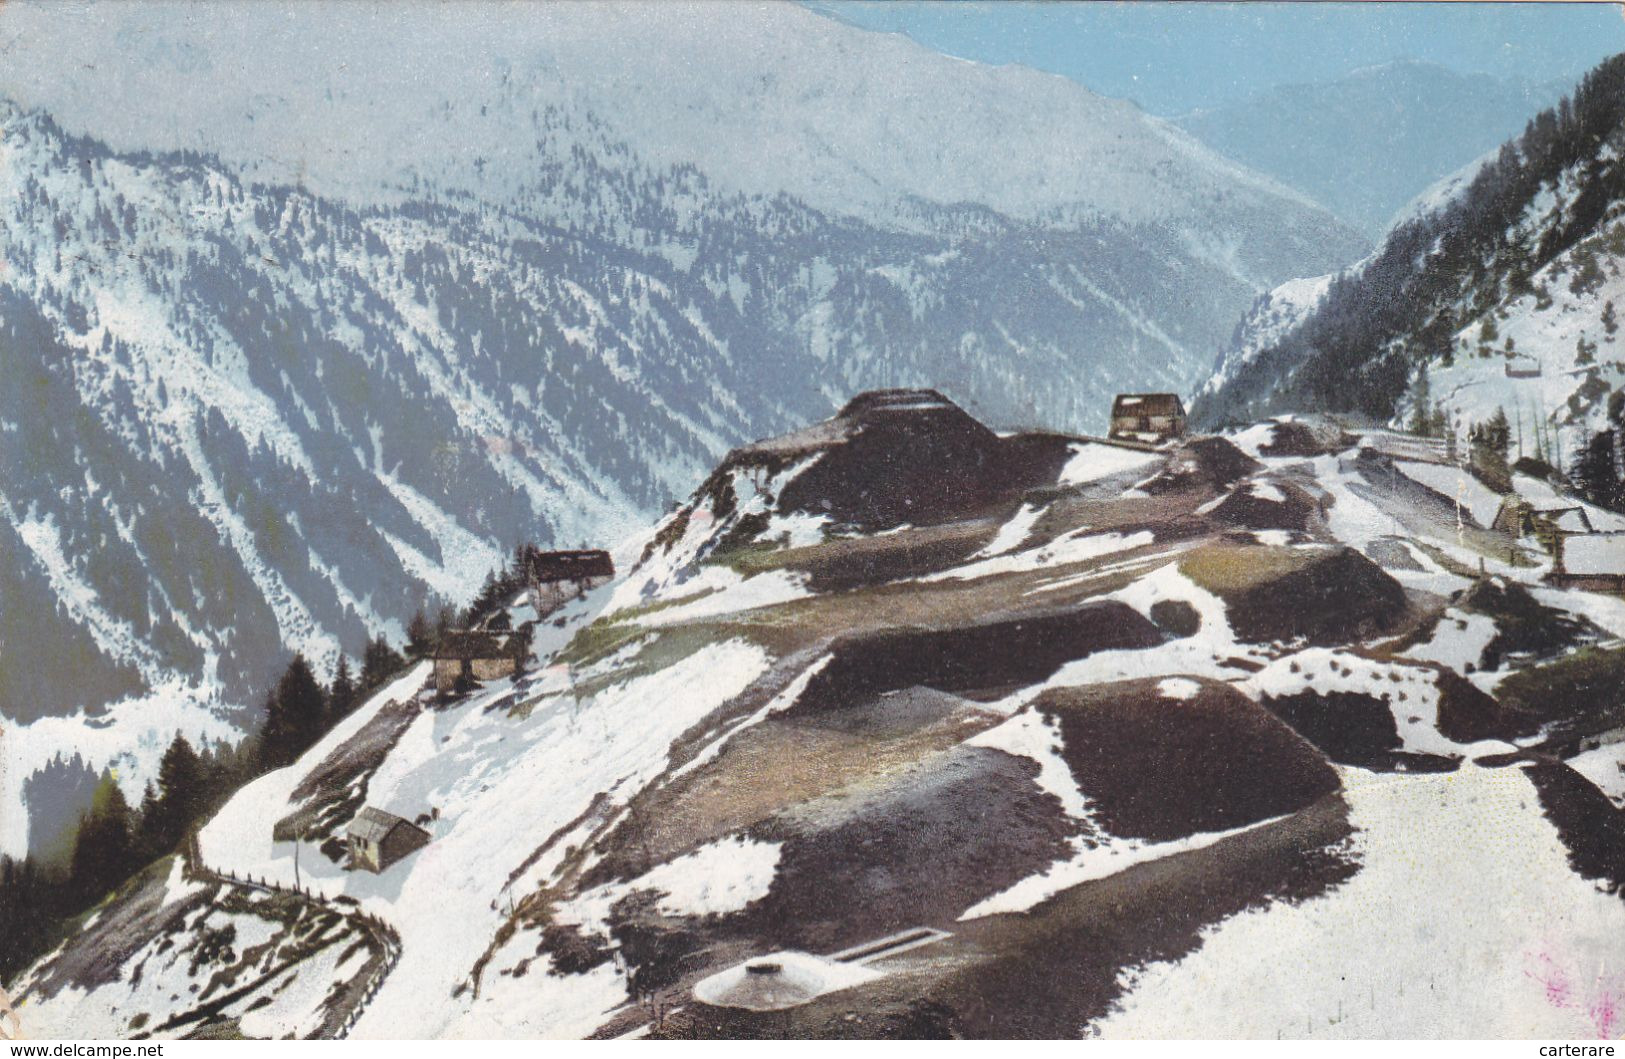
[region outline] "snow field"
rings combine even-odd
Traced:
[[[541,704],[522,720],[483,707],[510,691],[505,681],[448,710],[421,712],[368,784],[367,802],[409,817],[433,807],[441,810],[431,843],[381,875],[348,873],[308,848],[301,859],[303,882],[330,897],[345,893],[396,927],[402,937],[402,957],[353,1031],[357,1037],[413,1037],[455,1034],[468,1003],[422,1003],[422,996],[450,997],[504,920],[501,880],[561,826],[578,816],[599,791],[622,803],[668,767],[667,751],[678,736],[741,692],[767,669],[768,656],[757,646],[733,640],[710,645],[655,673],[631,678],[596,694],[577,711],[567,699]],[[371,701],[293,769],[271,774],[245,789],[203,830],[204,853],[210,865],[293,883],[293,844],[272,842],[270,832],[302,770],[354,733],[392,695],[393,687]],[[725,901],[726,890],[680,889],[673,901]],[[535,989],[554,987],[558,979],[539,976],[524,981],[528,1004],[536,1004]],[[409,696],[428,675],[422,665],[398,684]]]
[[[1186,957],[1124,973],[1125,994],[1114,1012],[1096,1025],[1109,1037],[1228,1038],[1588,1038],[1618,1035],[1625,985],[1625,904],[1570,871],[1565,850],[1527,777],[1519,769],[1483,769],[1467,764],[1458,773],[1397,775],[1342,769],[1362,869],[1347,882],[1311,900],[1244,912],[1206,930],[1201,948]]]
[[[1097,443],[1078,443],[1071,447],[1072,454],[1060,473],[1058,484],[1065,486],[1083,485],[1120,474],[1141,470],[1165,458],[1160,454]]]
[[[776,873],[782,844],[757,842],[737,835],[714,842],[661,864],[634,880],[606,884],[583,893],[557,911],[559,922],[576,923],[598,934],[608,934],[607,919],[614,905],[628,895],[649,889],[661,895],[656,909],[663,915],[680,916],[720,915],[738,911],[767,895]]]
[[[1084,528],[1072,531],[1056,539],[1023,551],[996,555],[917,578],[921,583],[951,580],[972,580],[999,574],[1025,572],[1089,561],[1119,552],[1127,551],[1153,544],[1156,536],[1146,529],[1125,535],[1113,532],[1093,533]]]

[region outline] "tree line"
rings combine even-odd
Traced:
[[[0,974],[2,983],[59,941],[72,920],[101,902],[132,874],[173,851],[239,788],[269,771],[290,765],[372,694],[415,661],[431,656],[447,632],[485,622],[492,627],[507,627],[505,605],[525,587],[528,568],[542,549],[529,542],[518,545],[500,569],[491,571],[467,608],[439,607],[434,620],[420,607],[408,625],[406,642],[399,650],[381,633],[363,648],[358,672],[341,652],[330,682],[323,686],[303,653],[296,653],[266,695],[261,726],[235,747],[221,742],[196,746],[178,731],[162,755],[156,779],[148,783],[138,805],[131,806],[112,771],[104,769],[69,841],[67,856],[0,857]]]
[[[74,919],[98,904],[130,876],[157,859],[176,851],[191,830],[208,818],[240,787],[265,773],[292,763],[366,698],[410,663],[381,634],[364,649],[359,675],[354,675],[348,658],[340,654],[331,683],[322,686],[305,656],[297,653],[266,696],[263,725],[240,744],[212,743],[198,747],[178,731],[161,756],[156,778],[148,783],[138,805],[130,805],[112,769],[104,769],[71,837],[66,858],[30,854],[20,860],[0,856],[0,969],[0,981],[7,980],[60,940]]]
[[[1565,471],[1554,465],[1557,458],[1557,446],[1536,423],[1533,433],[1535,454],[1512,460],[1513,429],[1503,409],[1498,408],[1488,420],[1470,425],[1468,432],[1468,468],[1484,483],[1503,493],[1511,491],[1513,471],[1551,480],[1566,480],[1576,495],[1599,507],[1625,514],[1625,393],[1614,393],[1609,399],[1604,428],[1582,440]]]
[[[1611,251],[1614,232],[1605,230],[1610,205],[1625,197],[1625,56],[1615,56],[1588,73],[1571,96],[1533,118],[1520,137],[1504,145],[1450,204],[1395,225],[1380,250],[1359,269],[1335,278],[1315,312],[1248,363],[1237,366],[1231,381],[1220,393],[1198,402],[1192,417],[1208,425],[1248,422],[1283,409],[1359,412],[1381,420],[1390,418],[1423,364],[1457,356],[1456,335],[1477,320],[1481,355],[1514,353],[1509,341],[1494,350],[1498,307],[1525,294],[1542,295],[1531,277],[1562,254],[1595,237]],[[1531,232],[1520,226],[1526,210],[1544,188],[1555,188],[1570,171],[1576,174],[1563,207],[1544,228]],[[1596,281],[1582,259],[1572,284],[1588,289]],[[1603,328],[1610,334],[1617,323],[1610,308]],[[1594,355],[1588,343],[1576,358]]]

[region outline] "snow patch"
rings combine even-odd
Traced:
[[[1071,445],[1071,455],[1061,472],[1057,483],[1063,486],[1077,486],[1125,473],[1141,470],[1162,459],[1161,455],[1107,444],[1089,442]]]
[[[1280,1036],[1373,1039],[1541,1037],[1562,1040],[1617,1035],[1625,956],[1614,940],[1625,933],[1625,904],[1572,872],[1565,849],[1522,771],[1465,766],[1457,773],[1396,775],[1342,769],[1361,871],[1327,894],[1299,903],[1278,902],[1231,917],[1205,930],[1201,946],[1185,957],[1123,973],[1124,995],[1113,1012],[1095,1024],[1109,1038],[1265,1039]]]
[[[1185,678],[1175,677],[1162,680],[1158,685],[1158,692],[1163,698],[1180,701],[1187,701],[1192,699],[1201,691],[1201,686],[1198,682]]]

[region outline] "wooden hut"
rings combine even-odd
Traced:
[[[1179,395],[1168,393],[1150,393],[1146,394],[1119,394],[1114,398],[1109,436],[1114,439],[1154,442],[1182,436],[1186,433],[1186,412]]]
[[[524,667],[525,638],[519,634],[485,630],[459,630],[448,632],[442,637],[433,654],[436,690],[444,695],[454,690],[459,680],[484,681],[514,676]]]
[[[525,575],[531,589],[533,601],[538,615],[546,614],[572,599],[613,579],[616,570],[608,551],[596,549],[537,552],[527,557]]]
[[[348,826],[347,837],[350,869],[382,873],[393,864],[428,843],[430,839],[428,832],[402,817],[369,806],[362,809]]]

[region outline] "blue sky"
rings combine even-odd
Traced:
[[[1606,56],[1625,49],[1625,19],[1615,4],[1519,3],[1173,3],[1153,2],[1017,3],[1010,0],[945,2],[910,0],[805,0],[808,7],[866,28],[902,32],[930,47],[952,55],[995,63],[1015,62],[1065,75],[1102,94],[1134,100],[1152,113],[1172,115],[1241,98],[1274,85],[1332,79],[1358,68],[1405,58],[1432,62],[1457,71],[1540,81],[1572,80]]]

